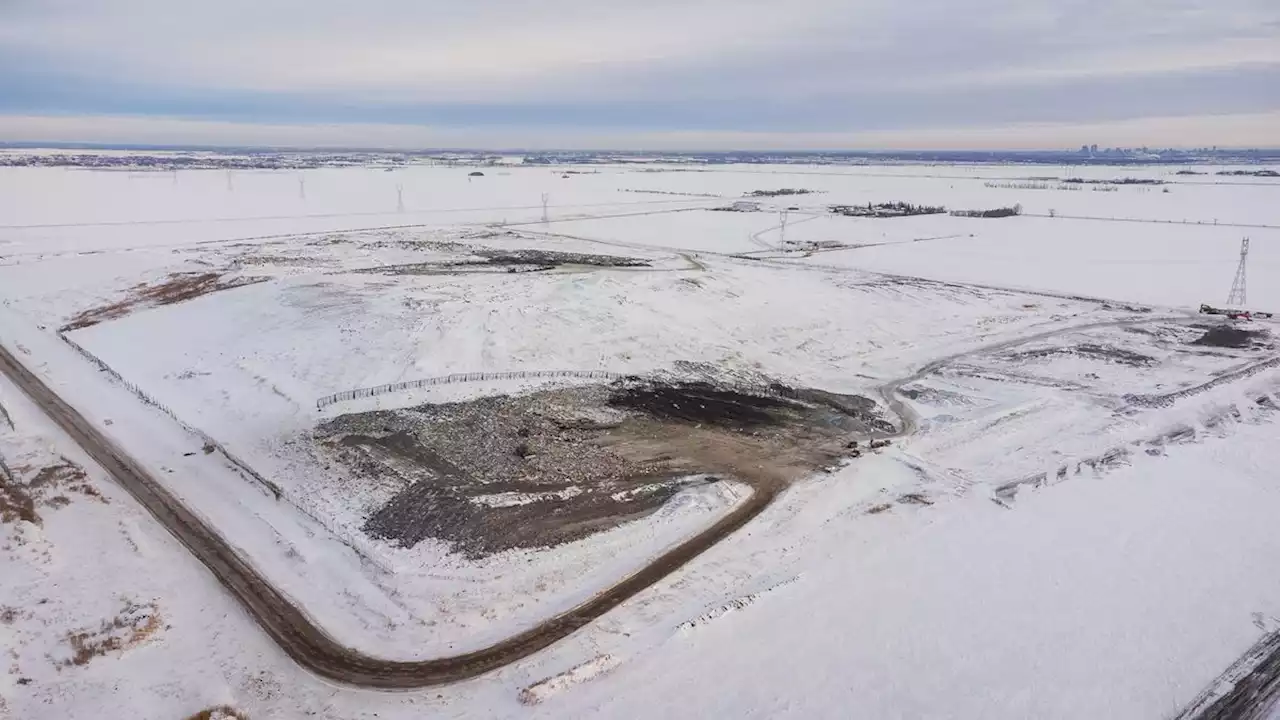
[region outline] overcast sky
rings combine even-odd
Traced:
[[[0,140],[364,146],[702,148],[1007,148],[1130,145],[1280,146],[1280,0],[581,0],[0,0]]]

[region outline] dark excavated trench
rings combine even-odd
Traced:
[[[835,464],[852,453],[850,438],[893,429],[874,400],[776,384],[745,388],[710,383],[631,380],[605,385],[563,388],[394,410],[350,414],[326,422],[317,429],[318,447],[350,475],[352,480],[398,487],[389,501],[372,511],[363,528],[366,533],[408,547],[429,539],[444,542],[454,551],[475,559],[512,549],[552,546],[579,539],[655,512],[683,489],[730,479],[756,486],[775,486]]]
[[[482,248],[469,250],[470,259],[441,262],[430,262],[389,265],[363,269],[355,272],[391,275],[422,275],[453,274],[471,272],[502,272],[511,273],[538,272],[568,267],[591,268],[646,268],[652,266],[648,260],[632,257],[517,248],[502,250]]]

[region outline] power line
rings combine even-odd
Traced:
[[[1247,302],[1247,262],[1250,244],[1250,239],[1246,237],[1241,241],[1240,259],[1231,290],[1227,300],[1228,306],[1244,306]]]

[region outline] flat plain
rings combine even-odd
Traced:
[[[1201,303],[1223,306],[1248,236],[1248,309],[1280,312],[1280,179],[1180,174],[1171,166],[597,164],[540,166],[509,164],[333,167],[299,170],[0,168],[0,345],[162,491],[191,512],[234,555],[337,646],[401,669],[498,647],[523,634],[549,633],[535,651],[510,651],[467,682],[397,681],[394,694],[296,662],[179,533],[175,536],[7,378],[0,378],[0,638],[10,657],[0,676],[0,712],[23,718],[186,717],[215,706],[249,717],[823,717],[1090,717],[1168,717],[1213,699],[1218,676],[1280,630],[1277,324],[1198,313]],[[1005,209],[1009,217],[966,217],[949,212]]]

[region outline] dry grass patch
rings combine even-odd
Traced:
[[[126,600],[120,612],[114,617],[104,621],[95,629],[89,629],[68,633],[67,638],[73,655],[63,665],[84,666],[95,657],[104,656],[112,652],[128,650],[146,641],[161,627],[161,616],[155,603],[140,604]]]
[[[24,521],[41,526],[42,522],[38,509],[44,507],[56,509],[69,505],[71,501],[67,494],[72,493],[94,498],[104,503],[108,502],[88,480],[84,468],[62,456],[58,462],[39,469],[27,483],[20,480],[31,471],[29,467],[14,468],[12,475],[0,474],[0,523]]]
[[[40,469],[27,486],[37,498],[46,498],[46,504],[54,505],[58,497],[69,502],[62,493],[70,492],[97,499],[104,504],[108,502],[94,486],[88,482],[86,471],[80,466],[62,456],[58,463]],[[55,491],[60,494],[50,497]]]
[[[0,523],[10,523],[18,521],[25,521],[40,525],[40,518],[35,509],[34,501],[21,484],[8,480],[0,474]]]
[[[165,280],[156,284],[140,283],[129,290],[125,298],[113,303],[85,310],[72,317],[68,323],[60,329],[64,332],[90,327],[104,321],[123,317],[136,310],[182,302],[211,293],[264,281],[268,278],[252,278],[244,277],[227,279],[217,272],[199,273],[173,273]]]

